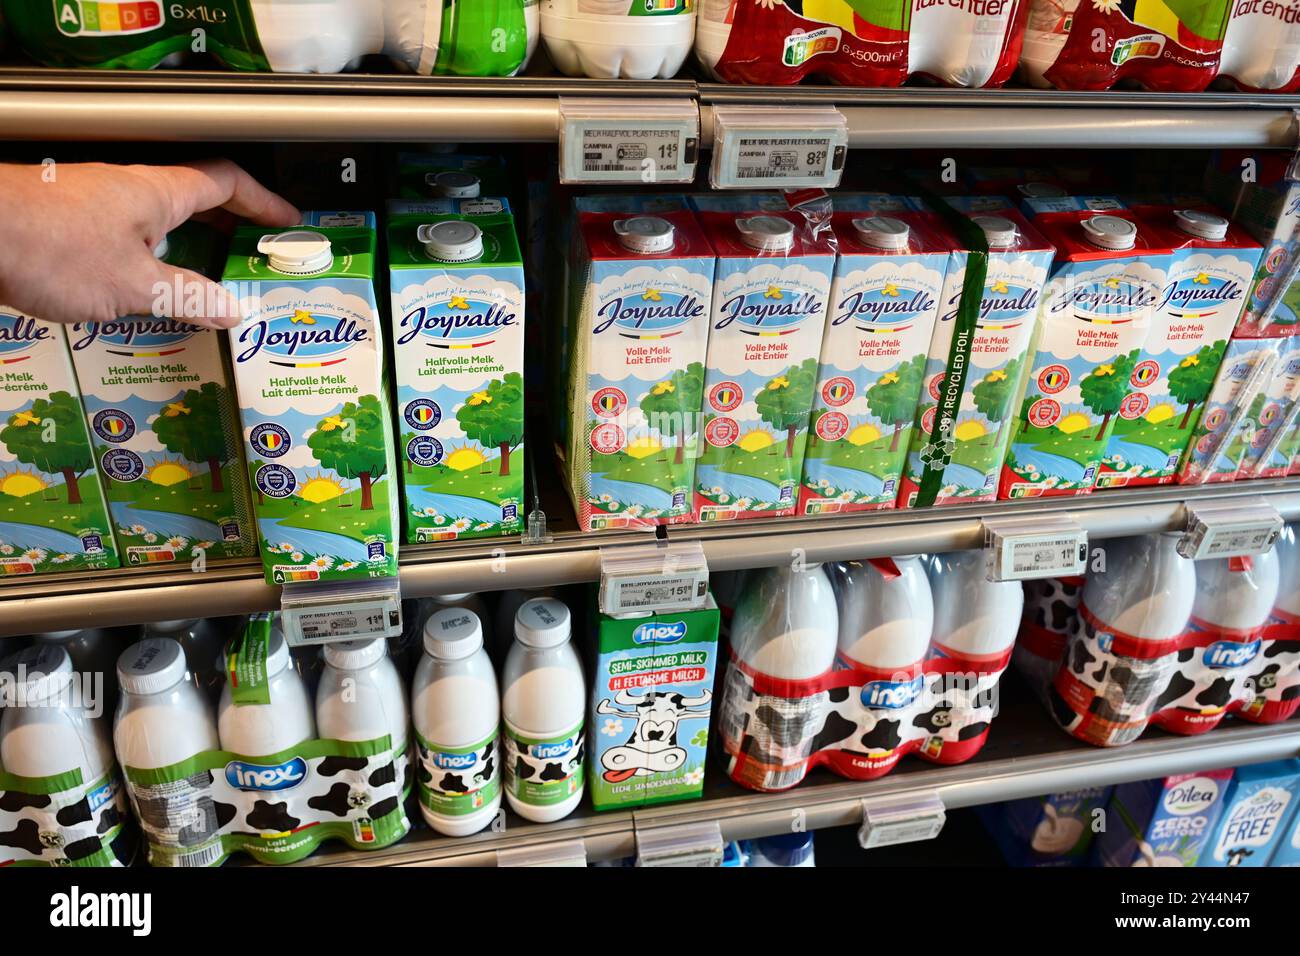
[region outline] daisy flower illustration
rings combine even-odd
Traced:
[[[455,519],[451,524],[451,528],[459,532],[467,530],[471,527],[472,523],[470,519],[463,517]]]
[[[491,529],[494,525],[490,522],[483,522],[475,526],[474,530],[478,531],[482,531]]]
[[[62,553],[52,558],[52,563],[60,564],[65,563],[74,559],[74,555],[66,553]]]
[[[172,537],[167,540],[166,544],[176,550],[183,549],[189,542],[187,538],[178,535]]]
[[[143,536],[143,540],[147,543],[153,543],[157,541],[157,537],[158,536],[151,532],[147,533]]]
[[[319,555],[310,562],[310,566],[320,570],[329,570],[333,565],[333,560],[330,556],[324,555]]]
[[[145,533],[147,529],[143,525],[137,524],[131,525],[130,532],[136,535],[141,535]]]
[[[611,737],[617,736],[623,732],[623,724],[621,720],[613,718],[606,718],[600,732]]]
[[[306,556],[301,552],[295,551],[290,554],[290,558],[295,562],[302,562]]]
[[[337,566],[337,570],[344,571],[352,570],[358,566],[358,562],[352,561],[346,561],[341,563]]]
[[[440,514],[434,515],[434,523],[437,525],[443,525],[446,521],[446,517]]]
[[[192,550],[206,550],[214,546],[214,542],[210,541],[200,541],[194,543],[192,546]]]
[[[48,552],[43,549],[37,548],[32,548],[25,551],[22,556],[27,560],[33,563],[40,563],[46,559]]]
[[[0,545],[0,554],[10,555],[14,552],[15,548],[11,545],[7,544],[2,544],[4,545]]]
[[[702,767],[698,767],[686,772],[683,776],[683,779],[686,784],[692,786],[700,784],[703,781],[704,771]]]
[[[286,553],[290,553],[294,550],[294,546],[287,542],[281,542],[277,547],[279,551]]]
[[[640,516],[643,512],[643,506],[634,504],[625,509],[625,514],[632,517]]]

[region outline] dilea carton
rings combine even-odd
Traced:
[[[1165,484],[1174,482],[1180,461],[1196,427],[1233,329],[1242,313],[1261,250],[1247,234],[1201,204],[1201,208],[1177,208],[1170,206],[1136,206],[1133,212],[1160,232],[1173,251],[1160,304],[1153,315],[1150,333],[1130,377],[1131,389],[1113,429],[1097,482],[1097,488]]]
[[[898,502],[899,507],[969,503],[994,500],[1015,414],[1013,407],[1039,307],[1039,300],[1054,251],[1050,243],[1004,200],[987,197],[949,197],[945,201],[982,229],[989,247],[986,275],[978,302],[971,306],[969,329],[964,325],[963,292],[972,253],[960,247],[952,252],[946,273],[939,311],[926,362],[925,377]],[[941,402],[950,407],[947,436],[935,432],[942,427]],[[925,502],[920,493],[933,485],[933,502]]]
[[[68,351],[64,328],[0,306],[0,563],[0,576],[23,575],[62,571],[80,571],[119,567],[119,558],[96,466],[94,449],[88,435],[78,387]]]
[[[1033,222],[1057,248],[1054,270],[1044,289],[1039,329],[1028,367],[1027,383],[1000,483],[999,498],[1069,496],[1091,493],[1117,417],[1132,415],[1136,404],[1128,398],[1132,382],[1140,380],[1138,361],[1163,294],[1171,255],[1161,236],[1125,209],[1101,213],[1088,210],[1041,213]]]
[[[1116,787],[1107,808],[1107,826],[1096,839],[1097,862],[1106,867],[1196,866],[1223,810],[1226,792],[1233,774],[1230,768],[1122,784]]]
[[[390,205],[388,247],[401,471],[406,541],[412,543],[518,533],[522,527],[524,455],[524,283],[522,259],[509,206],[505,200],[483,198]]]
[[[833,227],[839,248],[813,401],[798,508],[800,514],[853,512],[894,507],[924,378],[926,353],[933,333],[949,257],[956,241],[933,215],[919,210],[905,197],[835,194]]]
[[[626,808],[696,798],[702,794],[718,643],[719,611],[710,595],[705,606],[696,610],[620,619],[593,612],[596,621],[595,664],[592,669],[591,726],[596,729],[593,759],[588,761],[589,791],[594,809]]]
[[[257,544],[241,450],[242,443],[230,368],[220,333],[166,318],[136,316],[105,323],[75,323],[67,329],[72,358],[82,390],[84,409],[125,565],[133,566],[191,560],[200,550],[215,558],[254,555]],[[199,223],[189,223],[172,232],[159,252],[167,263],[211,275],[216,251],[213,234]]]
[[[1247,408],[1243,421],[1245,442],[1237,478],[1283,477],[1289,473],[1292,458],[1291,441],[1296,425],[1300,420],[1300,334],[1279,341],[1278,359],[1268,382],[1254,397]]]
[[[747,204],[753,212],[736,210],[746,197],[706,194],[691,198],[718,257],[704,387],[702,451],[696,467],[695,496],[701,522],[795,514],[836,251],[825,231],[811,228],[812,218],[797,210],[763,210],[762,202]]]
[[[1214,833],[1197,864],[1202,867],[1269,867],[1275,852],[1284,844],[1289,822],[1300,804],[1300,759],[1284,759],[1237,769],[1227,795],[1224,808]]]
[[[308,213],[300,227],[276,230],[242,226],[233,237],[223,282],[240,301],[245,320],[229,332],[248,466],[266,578],[272,584],[337,581],[397,575],[398,502],[393,480],[395,460],[384,356],[384,335],[373,288],[376,238],[374,213]]]
[[[567,304],[569,315],[565,460],[567,481],[582,530],[645,528],[694,520],[695,510],[691,498],[715,262],[713,250],[692,213],[684,208],[648,214],[607,211],[577,211],[573,238],[575,249]]]

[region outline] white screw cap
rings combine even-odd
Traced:
[[[426,175],[426,183],[434,188],[435,193],[440,197],[458,199],[478,198],[481,194],[481,181],[479,177],[471,173],[459,171],[444,171]]]
[[[387,652],[386,642],[380,638],[358,640],[324,644],[323,655],[326,663],[338,670],[360,670],[370,666],[383,658]]]
[[[1136,225],[1129,220],[1114,216],[1098,215],[1083,221],[1081,225],[1089,242],[1102,249],[1120,251],[1131,249],[1135,246],[1138,231]]]
[[[478,616],[473,612],[462,608],[448,607],[431,614],[426,622],[423,637],[424,651],[436,660],[462,660],[474,654],[483,646],[482,626]]]
[[[1060,198],[1068,195],[1066,190],[1059,186],[1048,183],[1031,181],[1018,185],[1017,189],[1020,194],[1027,198]]]
[[[1174,211],[1174,217],[1180,231],[1211,241],[1220,241],[1226,238],[1229,224],[1227,219],[1216,214],[1200,210],[1181,209]]]
[[[5,660],[5,669],[13,676],[0,682],[0,701],[6,706],[11,706],[45,700],[62,692],[73,679],[73,671],[70,657],[62,646],[57,644],[34,644]]]
[[[116,668],[119,685],[128,693],[138,695],[148,695],[165,691],[185,679],[187,666],[183,649],[177,641],[169,638],[147,638],[128,647],[118,658]]]
[[[474,261],[482,257],[484,250],[482,229],[472,223],[461,220],[446,220],[431,224],[422,224],[417,231],[417,239],[424,244],[426,254],[434,260],[453,263]]]
[[[268,257],[268,266],[274,271],[290,275],[309,275],[325,271],[333,264],[332,242],[324,235],[313,230],[292,230],[282,233],[263,236],[259,241],[257,250]]]
[[[910,236],[910,228],[907,223],[893,217],[881,216],[874,216],[866,219],[855,219],[852,223],[860,239],[866,244],[885,251],[906,251]]]
[[[546,648],[558,646],[566,642],[570,636],[570,615],[567,606],[553,598],[534,598],[522,604],[516,616],[515,629],[516,639],[525,645],[536,648]]]
[[[656,254],[666,252],[672,249],[675,243],[675,226],[668,220],[655,216],[638,216],[628,219],[618,220],[613,223],[613,229],[623,247],[638,254]]]
[[[1018,229],[1015,222],[1002,216],[990,215],[973,217],[972,221],[983,230],[988,244],[991,248],[1007,248],[1014,245],[1018,236]]]
[[[773,216],[764,215],[735,220],[744,244],[758,251],[775,252],[787,251],[793,247],[795,230],[793,224],[785,218]]]

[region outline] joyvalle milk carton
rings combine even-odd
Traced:
[[[1032,221],[1058,249],[1053,273],[1044,289],[1040,323],[1021,408],[1000,483],[999,498],[1067,496],[1091,493],[1117,417],[1134,416],[1139,403],[1129,397],[1132,383],[1141,380],[1148,367],[1138,368],[1138,360],[1164,291],[1171,255],[1159,236],[1127,210],[1100,213],[1089,210],[1042,212]]]
[[[242,444],[230,370],[220,333],[167,318],[133,316],[110,322],[75,323],[67,329],[72,358],[82,390],[86,418],[99,463],[124,562],[129,566],[190,560],[200,550],[212,557],[248,556],[256,551],[256,539],[241,452]],[[209,275],[214,265],[215,236],[199,223],[189,223],[171,233],[157,252],[169,264]]]
[[[420,212],[393,216],[387,229],[402,487],[407,541],[412,543],[517,533],[522,525],[524,454],[524,281],[522,261],[509,204],[503,199],[425,201]]]
[[[836,252],[825,229],[813,229],[813,219],[798,210],[767,210],[747,196],[705,194],[691,199],[718,256],[704,386],[703,441],[694,479],[700,521],[795,514]]]
[[[1206,208],[1178,208],[1170,206],[1134,206],[1134,211],[1149,225],[1160,231],[1173,252],[1159,308],[1153,314],[1149,336],[1130,375],[1130,391],[1121,408],[1101,464],[1097,488],[1173,483],[1179,463],[1198,424],[1233,329],[1242,313],[1262,249],[1242,230]]]
[[[0,448],[0,576],[119,567],[119,559],[88,433],[63,328],[0,305]]]
[[[953,240],[936,218],[905,197],[883,197],[872,194],[836,194],[833,226],[839,249],[822,347],[800,493],[799,514],[818,514],[894,508],[924,378],[926,353],[932,336]]]
[[[564,456],[569,487],[581,529],[638,528],[692,520],[696,514],[691,495],[694,474],[715,262],[713,251],[694,215],[685,207],[657,212],[577,211],[574,232],[575,251],[568,302],[567,435]]]
[[[1015,417],[1014,405],[1053,252],[1051,244],[1004,200],[989,201],[991,197],[950,197],[944,200],[981,230],[988,249],[986,274],[976,299],[963,295],[968,273],[978,267],[967,247],[951,252],[937,321],[927,356],[924,381],[899,498],[899,507],[969,503],[993,500]]]
[[[1300,419],[1300,335],[1293,335],[1279,340],[1278,359],[1269,380],[1251,401],[1246,410],[1243,426],[1246,430],[1246,442],[1237,478],[1280,477],[1288,474],[1293,454],[1289,444],[1296,424]]]
[[[223,282],[239,300],[245,320],[229,332],[248,465],[266,579],[274,584],[391,576],[397,573],[398,502],[394,482],[395,459],[384,356],[384,335],[373,288],[376,241],[374,213],[308,213],[302,226],[274,231],[244,226],[234,234]]]

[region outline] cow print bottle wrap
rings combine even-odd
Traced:
[[[1085,579],[1081,575],[1028,581],[1024,583],[1025,604],[1021,627],[1013,653],[1013,663],[1041,700],[1047,701],[1050,686],[1060,665],[1071,633],[1077,625],[1078,608]]]
[[[114,845],[128,816],[126,791],[115,768],[112,773],[88,785],[82,784],[79,771],[42,778],[20,778],[0,771],[0,866],[92,867],[123,866],[127,861],[120,858]]]
[[[421,804],[437,814],[452,817],[462,817],[480,810],[497,798],[501,789],[501,776],[499,769],[498,735],[494,735],[470,747],[457,748],[447,747],[427,740],[416,732],[418,758],[418,793]]]
[[[892,770],[903,756],[914,753],[934,763],[955,764],[970,759],[982,748],[997,707],[997,684],[1011,657],[1010,650],[983,658],[964,657],[936,647],[928,660],[917,666],[887,672],[861,667],[840,667],[805,681],[778,680],[753,671],[732,654],[724,683],[720,729],[731,778],[751,790],[780,791],[799,784],[812,768],[822,764],[847,779],[864,780],[880,777]]]
[[[585,750],[584,727],[581,722],[565,734],[545,739],[531,737],[513,728],[506,721],[503,747],[505,787],[517,800],[536,806],[549,806],[563,802],[583,787]]]

